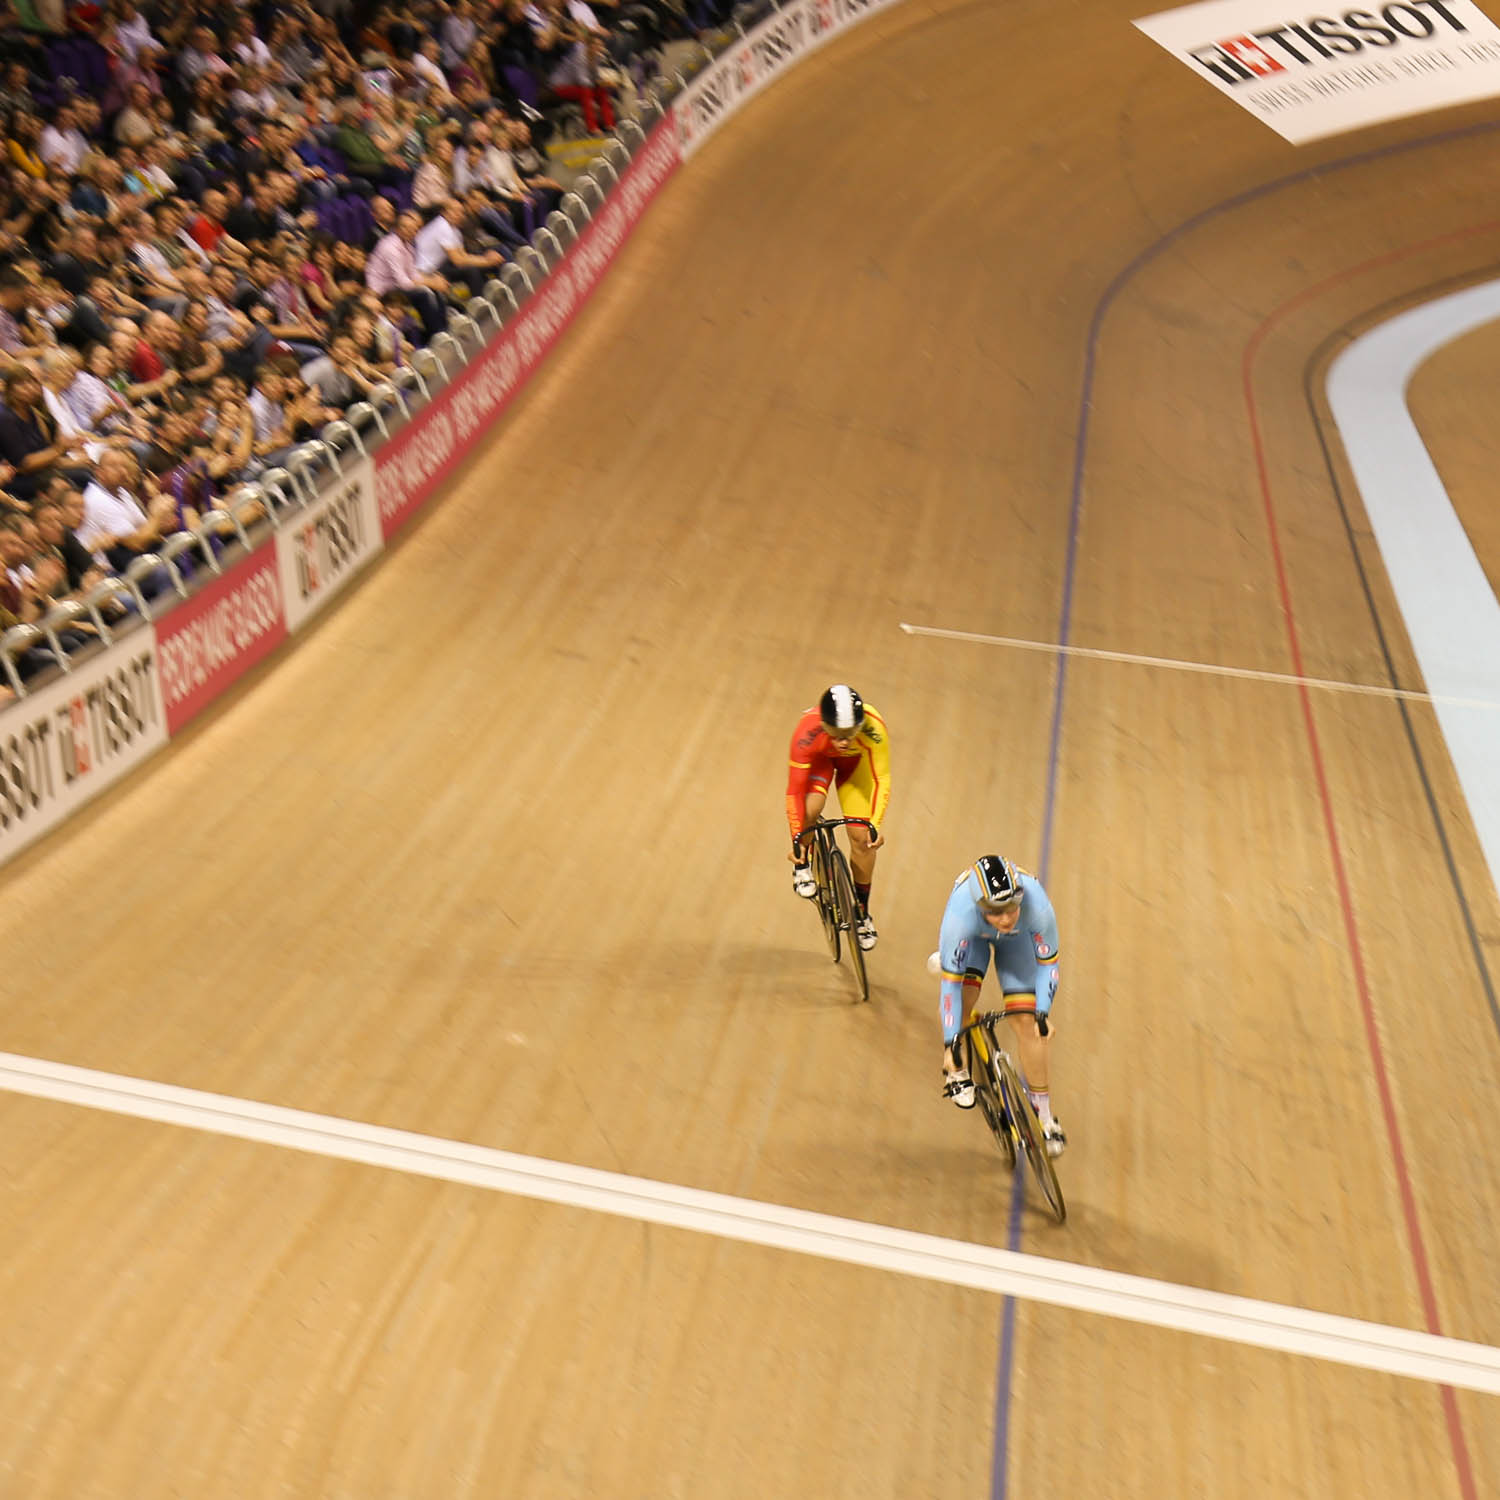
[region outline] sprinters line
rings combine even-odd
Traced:
[[[968,1243],[226,1096],[0,1052],[0,1090],[131,1116],[415,1175],[1092,1313],[1311,1358],[1500,1395],[1500,1348]]]
[[[1500,709],[1500,700],[1457,697],[1377,684],[1366,684],[1207,663],[1018,638],[936,628],[900,622],[900,629],[907,634],[950,639],[1048,654],[1109,661],[1205,675],[1260,681],[1356,695],[1471,708]]]

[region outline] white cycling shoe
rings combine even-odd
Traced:
[[[1043,1135],[1045,1152],[1051,1158],[1059,1157],[1064,1152],[1067,1142],[1066,1136],[1060,1124],[1054,1118],[1044,1129]]]
[[[954,1071],[945,1071],[944,1097],[952,1100],[959,1109],[972,1109],[976,1101],[975,1088],[968,1070],[965,1068]]]
[[[792,882],[796,893],[799,897],[810,899],[816,895],[816,883],[809,863],[794,864],[792,876]]]
[[[855,934],[860,949],[864,951],[870,951],[876,946],[878,939],[878,934],[871,917],[867,913],[859,917],[855,925]]]

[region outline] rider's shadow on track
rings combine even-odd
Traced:
[[[826,951],[812,946],[778,946],[755,942],[712,947],[704,956],[709,973],[718,970],[734,989],[745,994],[760,989],[762,999],[769,1005],[818,1010],[859,1005],[847,964],[833,965]],[[871,1001],[875,1001],[885,988],[871,975]]]

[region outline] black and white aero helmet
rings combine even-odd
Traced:
[[[844,684],[835,684],[827,689],[821,696],[819,707],[822,726],[832,735],[841,737],[856,734],[865,719],[865,707],[861,696],[852,688]]]
[[[978,883],[976,903],[982,911],[994,913],[1007,910],[1021,901],[1023,894],[1016,869],[1010,861],[1002,856],[992,854],[981,857],[972,867]]]

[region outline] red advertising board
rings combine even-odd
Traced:
[[[273,542],[260,548],[198,594],[157,622],[158,666],[169,735],[174,735],[208,704],[284,639],[287,633],[276,547]]]

